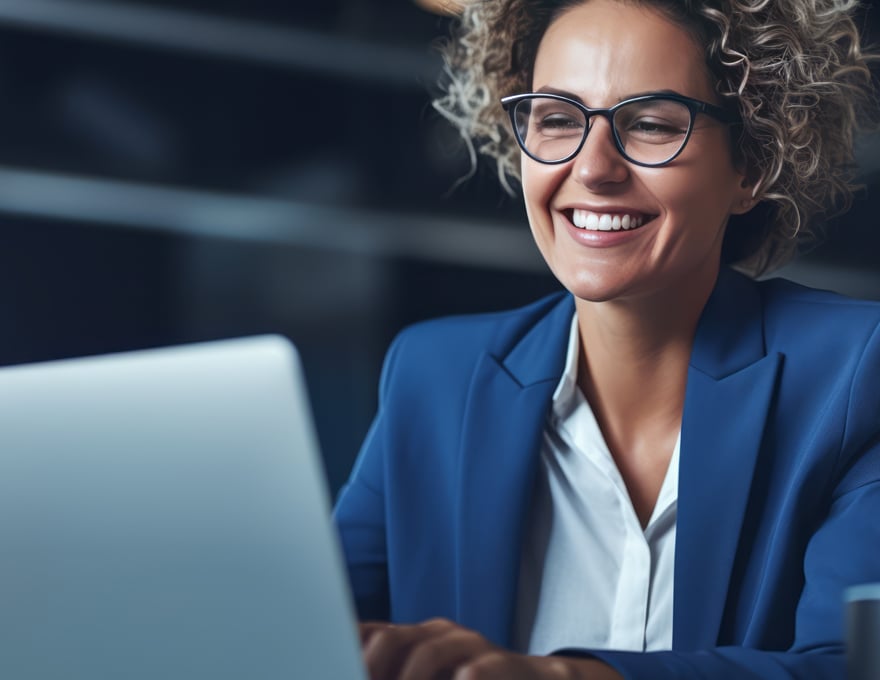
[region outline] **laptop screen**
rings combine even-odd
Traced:
[[[0,369],[0,677],[78,680],[101,678],[304,678],[317,679],[364,678],[351,601],[341,560],[299,362],[294,348],[283,338],[268,336]]]

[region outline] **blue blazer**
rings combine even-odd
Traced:
[[[673,651],[643,653],[566,649],[564,653],[598,656],[632,679],[839,679],[844,677],[842,594],[846,586],[880,579],[880,305],[804,288],[781,280],[760,283],[723,270],[699,322],[689,368],[682,425],[674,587]],[[335,512],[360,618],[411,622],[442,616],[477,630],[499,645],[509,644],[515,604],[522,530],[529,507],[542,432],[554,390],[562,372],[574,300],[560,293],[517,311],[427,322],[405,330],[389,349],[380,383],[380,408],[347,484],[341,491]]]

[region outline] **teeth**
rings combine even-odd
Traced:
[[[644,221],[644,217],[626,214],[622,215],[603,214],[599,214],[578,209],[574,209],[572,220],[576,227],[591,230],[610,231],[627,230],[641,227]]]

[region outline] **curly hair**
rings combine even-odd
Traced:
[[[869,63],[877,57],[863,50],[854,16],[859,0],[619,0],[653,7],[692,34],[698,45],[705,45],[706,64],[724,104],[740,113],[744,124],[732,129],[734,156],[755,183],[753,198],[760,202],[748,214],[731,216],[722,254],[723,261],[757,276],[788,261],[797,251],[799,243],[816,240],[821,220],[848,210],[855,190],[854,134],[876,122],[876,101]],[[500,181],[508,193],[515,193],[511,180],[520,180],[519,151],[499,100],[502,95],[529,91],[538,46],[549,24],[567,10],[588,0],[470,0],[449,39],[440,47],[447,65],[442,94],[434,102],[434,107],[457,127],[467,143],[474,168],[478,152],[495,160]]]

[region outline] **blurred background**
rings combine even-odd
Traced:
[[[449,18],[406,0],[0,0],[0,364],[11,364],[272,332],[289,337],[301,348],[332,491],[343,482],[373,414],[381,359],[391,338],[404,324],[438,315],[502,309],[530,301],[557,288],[531,242],[520,201],[505,196],[485,163],[467,183],[455,186],[470,164],[455,132],[431,109],[430,98],[443,65],[432,46],[447,33]],[[782,272],[790,278],[855,295],[880,299],[880,236],[876,216],[880,203],[880,135],[859,138],[859,172],[866,187],[848,216],[829,225],[830,238]],[[880,11],[863,14],[864,29],[875,44],[880,38]]]

